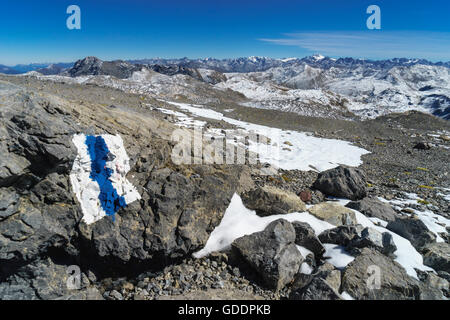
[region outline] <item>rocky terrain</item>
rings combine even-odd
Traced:
[[[447,299],[449,295],[450,267],[450,183],[449,174],[450,124],[444,119],[421,112],[390,113],[374,119],[364,119],[340,107],[336,117],[307,116],[294,110],[256,109],[248,104],[251,99],[234,89],[221,87],[238,75],[224,75],[225,69],[202,71],[199,65],[142,69],[131,62],[107,63],[91,58],[75,64],[65,75],[47,77],[37,74],[14,76],[0,75],[0,299],[7,299],[245,299]],[[119,209],[113,217],[107,216],[93,223],[86,223],[83,209],[75,193],[71,176],[79,150],[72,140],[78,134],[99,137],[107,134],[120,136],[129,159],[128,181],[136,188],[140,198]],[[281,137],[283,161],[276,167],[271,156],[262,154],[258,163],[174,163],[173,158],[173,133],[179,130],[189,134],[198,125],[209,135],[233,130],[238,132],[276,128]],[[252,143],[237,144],[251,154]],[[260,72],[254,68],[245,72]]]

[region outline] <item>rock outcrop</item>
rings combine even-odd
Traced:
[[[93,270],[101,276],[112,274],[125,275],[164,265],[176,259],[188,256],[205,245],[210,233],[219,224],[232,196],[239,187],[242,170],[242,166],[177,166],[172,163],[170,134],[175,128],[168,123],[160,121],[142,110],[138,117],[133,110],[115,109],[97,105],[93,119],[91,106],[77,105],[53,96],[40,97],[25,91],[6,97],[8,105],[0,110],[0,259],[0,281],[11,281],[24,268],[47,257],[63,257],[80,266],[84,273]],[[100,134],[104,133],[121,134],[130,159],[130,171],[127,176],[141,195],[141,199],[118,211],[114,222],[108,216],[95,223],[88,225],[82,221],[83,213],[71,187],[69,176],[77,151],[72,142],[72,136],[77,133]]]
[[[366,248],[347,266],[343,273],[341,289],[346,292],[356,299],[366,300],[371,299],[393,300],[404,299],[419,299],[420,295],[420,286],[418,281],[408,276],[403,268],[396,262],[375,250]]]
[[[431,267],[437,271],[441,271],[445,272],[450,273],[450,248],[449,244],[442,242],[437,243],[433,243],[426,246],[423,250],[424,264]]]
[[[349,202],[346,206],[353,209],[358,211],[369,217],[374,217],[380,219],[384,221],[394,221],[397,215],[396,215],[395,211],[391,208],[389,204],[384,203],[375,197],[365,197],[364,199],[356,201]]]
[[[367,184],[365,175],[361,169],[345,166],[339,166],[339,167],[325,171],[320,173],[316,181],[314,182],[313,187],[330,196],[339,197],[355,200],[361,199],[365,197],[367,193],[366,190]]]
[[[419,251],[420,251],[428,244],[435,242],[436,237],[426,226],[421,220],[416,217],[408,217],[406,218],[397,218],[393,221],[389,222],[386,228],[409,240],[414,247]]]

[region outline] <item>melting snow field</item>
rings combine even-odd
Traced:
[[[211,234],[204,248],[193,255],[196,258],[201,258],[211,253],[228,249],[234,240],[240,237],[264,230],[269,223],[278,219],[282,218],[290,222],[296,221],[308,223],[313,228],[316,235],[318,235],[324,231],[335,227],[334,225],[316,218],[307,212],[299,212],[282,215],[275,215],[263,217],[259,217],[255,211],[250,210],[245,207],[239,195],[234,194],[221,222],[214,230]],[[397,249],[394,253],[396,257],[395,261],[402,265],[408,275],[417,278],[417,274],[414,269],[425,271],[432,271],[434,270],[424,265],[422,257],[411,244],[408,240],[388,230],[383,227],[377,226],[369,219],[360,212],[353,210],[356,216],[357,222],[363,226],[373,228],[380,232],[390,232],[397,247]],[[341,247],[335,244],[324,244],[326,251],[324,257],[337,268],[344,268],[355,258],[350,255]],[[304,258],[309,253],[304,247],[297,247]],[[340,203],[346,204],[349,200],[340,200]],[[303,270],[306,274],[308,270],[305,266]]]
[[[244,130],[268,137],[272,140],[269,143],[273,146],[269,148],[260,145],[258,142],[250,143],[249,150],[258,154],[261,162],[265,162],[270,164],[277,168],[288,170],[293,170],[295,169],[307,171],[309,170],[324,171],[341,165],[358,166],[362,164],[361,156],[370,152],[367,150],[357,147],[346,141],[331,139],[318,138],[302,132],[278,129],[246,122],[227,117],[221,113],[205,108],[201,106],[182,103],[169,102],[165,101],[195,116],[226,122]],[[160,109],[161,111],[175,115],[179,120],[178,124],[186,126],[193,123],[193,120],[189,120],[189,116],[165,109]],[[217,133],[217,129],[209,129],[209,134]],[[195,125],[203,126],[205,122],[197,122]]]

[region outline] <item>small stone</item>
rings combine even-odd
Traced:
[[[134,286],[133,284],[129,282],[125,282],[122,287],[124,287],[122,288],[129,291],[133,291],[134,290]]]
[[[310,191],[308,190],[303,190],[305,191],[301,191],[299,194],[300,199],[304,202],[310,202],[312,200],[312,196]]]
[[[124,300],[123,295],[119,292],[117,290],[113,290],[109,293],[109,297],[111,297],[116,300]]]

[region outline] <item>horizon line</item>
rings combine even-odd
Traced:
[[[88,55],[71,61],[43,62],[18,63],[13,65],[9,64],[4,64],[0,62],[0,65],[11,68],[19,66],[26,66],[42,64],[42,65],[63,64],[75,63],[78,61],[85,59],[89,57],[94,57],[100,60],[105,61],[123,61],[128,62],[132,61],[149,60],[155,60],[159,59],[164,60],[179,60],[183,59],[192,60],[201,60],[212,59],[221,61],[225,60],[249,58],[267,58],[276,60],[291,59],[299,59],[299,60],[310,57],[319,56],[323,56],[324,58],[337,59],[345,59],[349,58],[358,60],[375,61],[373,62],[381,61],[385,61],[397,59],[418,60],[424,60],[435,64],[440,63],[450,63],[450,60],[446,61],[445,60],[422,58],[417,57],[413,58],[401,57],[381,58],[377,59],[371,58],[367,58],[355,56],[335,56],[323,55],[317,52],[316,54],[300,56],[289,56],[277,58],[272,56],[259,56],[255,55],[247,56],[239,56],[223,58],[207,57],[189,57],[185,56],[181,57],[160,57],[138,58],[126,58],[104,59],[98,57],[94,55]]]

